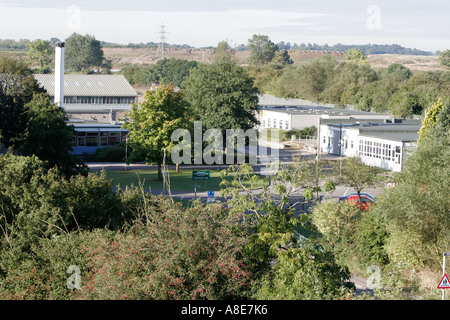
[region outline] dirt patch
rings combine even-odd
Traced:
[[[397,63],[401,64],[406,67],[413,71],[444,71],[447,69],[439,65],[438,58],[437,56],[426,56],[406,55],[384,54],[379,54],[377,55],[369,55],[368,58],[369,62],[373,68],[387,68],[390,64]]]
[[[162,53],[155,48],[103,48],[104,56],[112,61],[113,68],[120,69],[123,65],[132,64],[144,65],[156,63],[158,60],[162,59]],[[164,49],[164,58],[173,58],[209,63],[214,62],[215,49],[206,49],[187,48],[183,49]],[[295,65],[296,64],[300,64],[319,57],[329,54],[338,58],[343,56],[344,54],[340,52],[316,51],[296,50],[292,50],[288,52]],[[245,65],[248,63],[249,51],[235,51],[235,57],[240,65]]]
[[[400,55],[391,54],[368,55],[368,60],[373,68],[387,68],[390,64],[399,63],[413,71],[428,71],[447,70],[439,64],[437,56]],[[106,58],[111,60],[113,68],[118,69],[125,65],[129,64],[146,65],[155,63],[162,58],[162,53],[155,48],[103,48],[104,54]],[[214,62],[215,49],[210,49],[185,48],[183,49],[164,49],[164,58],[174,58],[209,63]],[[289,54],[295,65],[305,63],[313,59],[319,58],[325,55],[331,55],[338,61],[344,61],[344,52],[332,51],[291,50],[290,50]],[[250,51],[237,51],[235,54],[236,59],[240,65],[247,65]]]

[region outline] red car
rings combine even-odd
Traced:
[[[339,202],[344,201],[346,201],[352,203],[356,206],[362,208],[360,209],[365,210],[369,208],[375,201],[374,197],[366,193],[362,193],[360,194],[361,202],[361,206],[359,205],[358,194],[356,193],[351,193],[347,195],[339,197]]]

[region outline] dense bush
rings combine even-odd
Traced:
[[[44,163],[35,157],[16,156],[10,153],[0,156],[0,214],[0,222],[4,229],[1,240],[27,250],[36,240],[40,238],[81,229],[86,230],[107,227],[116,229],[122,226],[128,213],[121,204],[122,193],[112,193],[112,183],[103,172],[101,175],[91,173],[87,176],[77,175],[67,179],[61,177],[56,169],[47,169]]]
[[[184,210],[169,199],[152,196],[141,204],[136,220],[120,231],[94,230],[54,234],[50,237],[37,239],[28,252],[18,250],[14,247],[2,246],[0,264],[0,298],[9,299],[185,299],[225,299],[242,298],[246,296],[250,288],[251,273],[243,263],[242,250],[246,242],[245,238],[237,232],[233,231],[233,225],[220,205],[206,205],[198,203]],[[79,279],[77,288],[76,275]]]
[[[99,148],[92,154],[88,154],[84,155],[84,161],[101,162],[124,162],[127,154],[127,158],[130,156],[132,148],[129,146],[126,148],[124,143],[119,144],[121,145],[110,147],[105,147]]]

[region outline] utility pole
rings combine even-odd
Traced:
[[[160,27],[161,29],[159,33],[160,33],[160,42],[158,48],[158,54],[160,51],[161,55],[161,58],[164,59],[164,47],[166,39],[165,35],[166,33],[165,29],[166,27],[163,22],[163,24]]]

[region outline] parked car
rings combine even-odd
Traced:
[[[375,198],[369,194],[365,193],[361,193],[360,195],[361,201],[361,210],[365,210],[375,202]],[[352,203],[356,206],[360,207],[359,203],[358,194],[356,193],[350,193],[350,194],[343,196],[339,197],[339,202],[344,201],[348,201],[346,202]]]

